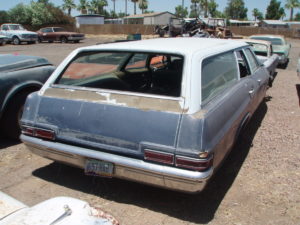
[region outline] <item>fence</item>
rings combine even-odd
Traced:
[[[92,34],[96,35],[103,34],[135,34],[150,35],[154,33],[154,25],[129,24],[105,24],[101,25],[81,25],[78,30],[74,25],[52,25],[55,26],[64,27],[70,31],[75,31],[87,34]],[[231,31],[236,35],[248,36],[256,34],[272,34],[283,35],[289,38],[300,38],[300,28],[272,28],[254,27],[230,26]],[[39,27],[34,27],[26,25],[24,26],[30,30],[38,30]]]
[[[79,29],[80,32],[87,34],[92,34],[96,35],[103,34],[138,34],[149,35],[154,33],[154,25],[150,25],[130,24],[105,24],[101,25],[81,25]]]

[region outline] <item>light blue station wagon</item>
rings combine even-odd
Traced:
[[[55,71],[40,91],[30,95],[27,99],[22,119],[22,140],[31,151],[39,155],[56,161],[83,168],[88,175],[120,178],[185,192],[198,192],[203,189],[232,147],[240,132],[245,126],[265,96],[269,78],[268,70],[259,62],[248,44],[231,40],[190,38],[166,38],[149,40],[98,45],[77,49],[67,57]]]

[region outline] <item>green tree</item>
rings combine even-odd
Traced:
[[[23,4],[24,3],[20,3],[8,11],[8,14],[11,22],[16,23],[27,24],[31,24],[31,12],[29,8],[30,7]]]
[[[215,1],[216,0],[210,0],[208,3],[208,12],[211,18],[212,17],[217,17],[218,13],[221,13],[217,11],[218,5]]]
[[[6,23],[10,22],[10,19],[8,13],[5,11],[1,10],[0,13],[0,25],[2,23]]]
[[[132,0],[130,1],[134,3],[134,15],[136,15],[136,3],[140,0]]]
[[[284,9],[280,6],[281,4],[281,2],[276,0],[271,0],[267,8],[266,16],[265,14],[266,19],[276,20],[280,19],[283,15],[284,13]]]
[[[296,21],[300,21],[300,13],[298,12],[295,16],[294,20]]]
[[[139,0],[139,7],[142,11],[142,14],[144,14],[144,11],[148,9],[148,1],[146,0]]]
[[[248,9],[245,6],[244,0],[228,0],[228,3],[226,8],[225,9],[225,13],[227,17],[227,18],[236,19],[246,19],[247,17],[247,13]]]
[[[188,9],[187,7],[183,8],[182,5],[179,5],[175,7],[175,13],[176,17],[181,18],[185,18],[188,14]]]
[[[65,14],[62,10],[50,3],[42,2],[36,2],[32,1],[29,5],[19,4],[17,5],[8,12],[10,19],[11,22],[15,23],[28,24],[33,26],[38,27],[45,25],[54,24],[64,24],[73,23],[74,19],[71,17]]]
[[[116,9],[115,5],[115,1],[117,0],[112,0],[113,2],[113,14],[112,18],[116,18],[117,16],[115,9]]]
[[[286,5],[285,3],[285,8],[290,9],[290,21],[294,20],[293,19],[293,14],[294,8],[299,8],[300,6],[299,0],[287,0]]]
[[[90,6],[88,1],[86,0],[80,0],[79,4],[77,6],[77,11],[78,9],[81,13],[82,14],[87,14],[87,12]]]
[[[258,8],[254,8],[252,11],[252,15],[254,16],[256,22],[257,19],[262,20],[263,19],[263,15],[262,12],[260,12]]]
[[[63,0],[64,4],[63,2],[62,8],[63,10],[67,10],[69,16],[70,14],[71,16],[71,10],[76,8],[76,6],[74,2],[74,0]]]

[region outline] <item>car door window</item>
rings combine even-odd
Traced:
[[[249,66],[247,62],[246,57],[243,51],[241,50],[237,51],[236,50],[236,55],[238,62],[239,68],[239,72],[240,78],[241,78],[251,75],[251,72]]]
[[[145,69],[146,67],[146,60],[148,56],[147,54],[134,54],[131,58],[127,65],[126,64],[125,71],[127,71],[139,69]]]
[[[201,87],[202,105],[206,104],[208,101],[228,87],[232,84],[238,79],[238,71],[237,67],[236,58],[233,52],[227,53],[211,57],[204,60],[203,59],[202,66]]]
[[[255,57],[254,56],[251,50],[247,48],[245,51],[245,53],[249,63],[249,66],[253,74],[259,67],[259,64]]]

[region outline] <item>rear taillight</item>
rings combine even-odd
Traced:
[[[170,153],[165,153],[151,150],[147,149],[145,149],[144,152],[144,158],[145,160],[157,162],[166,164],[171,165],[175,164],[174,163],[174,155]]]
[[[55,139],[55,132],[51,130],[37,128],[24,126],[22,128],[22,134],[23,134],[40,138],[44,139],[53,140]]]
[[[212,156],[209,157],[204,159],[200,159],[192,158],[181,156],[176,156],[175,159],[175,163],[176,167],[186,168],[189,169],[199,171],[203,171],[207,169],[212,166],[213,158]]]

